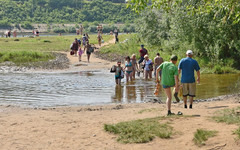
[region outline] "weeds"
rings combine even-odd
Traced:
[[[204,145],[205,145],[205,141],[209,140],[208,139],[208,138],[213,137],[217,135],[217,131],[210,131],[202,129],[196,129],[198,130],[194,133],[194,137],[193,140],[195,144],[199,146]]]
[[[156,136],[162,138],[170,138],[173,133],[173,128],[167,124],[160,124],[159,121],[161,118],[159,117],[155,117],[157,118],[150,118],[139,120],[124,122],[119,123],[114,125],[110,125],[106,124],[104,126],[105,131],[107,131],[119,135],[117,139],[117,141],[124,143],[145,143],[150,141],[154,139]]]

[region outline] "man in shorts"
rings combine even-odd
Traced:
[[[200,83],[200,68],[198,63],[196,60],[192,59],[193,55],[193,54],[192,50],[187,50],[186,55],[188,57],[181,59],[181,60],[178,67],[178,73],[180,74],[182,70],[181,81],[183,88],[183,94],[184,108],[187,108],[187,96],[189,96],[189,99],[190,103],[189,108],[192,109],[193,99],[196,95],[196,84],[195,82],[194,69],[197,73],[197,82]]]
[[[159,71],[162,70],[162,76],[160,77],[161,81],[161,83],[167,96],[167,100],[166,102],[168,110],[167,116],[168,115],[173,115],[175,114],[171,112],[171,106],[172,94],[171,87],[174,87],[175,85],[175,92],[178,91],[178,73],[178,69],[176,65],[175,64],[177,63],[177,59],[178,59],[176,55],[172,55],[170,61],[171,62],[166,62],[162,63],[157,69],[156,74],[157,79],[156,77],[157,84],[160,81],[158,77],[159,77]]]

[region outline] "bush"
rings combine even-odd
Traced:
[[[23,22],[25,23],[21,24],[21,27],[25,29],[33,29],[33,27],[31,23],[29,22]]]
[[[1,20],[0,23],[0,28],[4,28],[7,29],[13,27],[10,25],[12,24],[7,21]]]
[[[56,33],[65,33],[65,30],[62,28],[57,27],[53,29],[53,32]]]
[[[71,33],[75,33],[76,31],[77,30],[73,27],[67,27],[65,30],[66,32]]]

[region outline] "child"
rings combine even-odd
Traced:
[[[79,63],[81,60],[81,55],[84,53],[80,46],[79,45],[78,54],[79,58],[78,56],[79,59]]]
[[[118,61],[117,63],[115,75],[115,80],[117,85],[121,85],[121,80],[123,77],[123,68],[121,66],[121,61]]]

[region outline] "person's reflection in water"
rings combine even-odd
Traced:
[[[116,102],[114,103],[118,102],[122,102],[123,96],[123,86],[116,85],[115,88],[115,92],[113,96],[112,97],[112,102]]]
[[[126,94],[127,102],[129,102],[129,103],[134,101],[135,102],[137,97],[136,94],[136,89],[135,85],[126,85]]]

